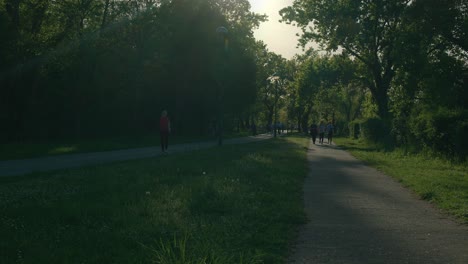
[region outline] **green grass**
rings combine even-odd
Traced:
[[[2,144],[0,146],[0,160],[21,159],[55,155],[78,153],[104,151],[133,148],[154,146],[158,146],[160,143],[159,135],[147,135],[145,136],[139,136],[129,137],[131,136],[83,140],[69,140],[53,141],[31,142],[21,142]],[[212,137],[204,136],[170,136],[170,144],[178,144],[199,141],[203,141],[216,140]],[[239,137],[249,135],[248,131],[239,133],[232,133],[225,136],[225,138]]]
[[[463,223],[468,223],[468,164],[456,164],[450,161],[444,159],[432,157],[424,154],[408,154],[401,150],[387,151],[381,151],[377,148],[361,141],[344,138],[337,138],[336,143],[349,151],[357,158],[380,170],[388,175],[393,177],[415,192],[423,199],[430,201],[451,214],[457,216]]]
[[[294,236],[297,226],[305,222],[302,198],[302,185],[307,172],[306,152],[307,138],[288,137],[254,143],[228,146],[149,159],[47,173],[38,173],[27,176],[0,178],[0,263],[224,263],[282,263],[288,253],[288,244]]]

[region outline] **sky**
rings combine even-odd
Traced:
[[[261,40],[266,44],[269,50],[281,55],[289,60],[297,53],[302,54],[302,48],[295,48],[298,44],[298,38],[295,34],[302,32],[299,28],[279,22],[281,18],[278,12],[284,7],[292,5],[293,0],[249,0],[251,7],[251,11],[262,14],[266,14],[268,17],[268,21],[260,24],[260,27],[254,31],[254,35],[257,40]]]

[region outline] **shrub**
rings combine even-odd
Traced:
[[[360,120],[354,120],[348,124],[349,134],[350,137],[356,139],[358,139],[360,134]]]
[[[334,125],[335,127],[334,131],[334,135],[339,136],[348,135],[349,133],[349,128],[347,123],[342,121],[336,121]]]
[[[468,140],[466,136],[468,133],[468,113],[465,111],[450,109],[443,107],[439,107],[438,109],[430,111],[429,109],[425,109],[419,112],[413,113],[414,117],[410,122],[410,126],[411,134],[414,135],[415,141],[412,143],[440,154],[444,154],[452,157],[465,158],[468,154]]]
[[[360,122],[360,137],[368,141],[375,143],[383,143],[387,144],[390,139],[391,139],[389,131],[390,131],[388,126],[385,121],[380,118],[373,117],[364,120]]]
[[[468,155],[468,119],[466,119],[462,121],[457,123],[456,126],[454,136],[455,150],[458,155],[461,159],[465,159]]]

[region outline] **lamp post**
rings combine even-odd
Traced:
[[[225,27],[221,26],[216,29],[216,32],[219,45],[219,49],[223,49],[219,52],[219,56],[222,57],[222,76],[219,84],[218,91],[218,131],[218,145],[221,146],[223,142],[223,121],[224,117],[223,110],[223,102],[224,86],[227,63],[227,57],[229,46],[228,31]]]
[[[268,78],[268,79],[273,86],[274,91],[274,98],[273,111],[274,119],[273,124],[274,134],[274,138],[278,137],[277,136],[277,131],[278,127],[276,127],[277,125],[277,106],[279,98],[278,90],[278,86],[280,79],[280,78],[276,73],[269,77]]]

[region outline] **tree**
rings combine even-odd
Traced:
[[[163,108],[167,108],[173,120],[175,132],[205,134],[216,113],[220,55],[216,52],[218,45],[215,29],[222,25],[230,29],[230,49],[228,58],[223,58],[227,65],[224,78],[226,116],[231,118],[249,109],[256,99],[256,48],[252,30],[265,17],[250,12],[248,0],[152,0],[130,1],[100,0],[0,0],[0,61],[0,111],[0,122],[6,127],[0,131],[2,140],[14,140],[108,136],[149,133],[156,130],[156,119]]]
[[[468,26],[468,2],[461,0],[448,0],[444,1],[430,0],[416,0],[412,7],[412,16],[415,18],[414,21],[422,26],[420,29],[428,36],[438,39],[439,45],[441,45],[441,41],[445,41],[444,48],[446,49],[450,49],[452,53],[463,57],[467,60],[468,56],[468,33],[466,29]],[[438,46],[439,50],[442,46]]]
[[[284,21],[290,23],[294,21],[302,28],[303,32],[301,40],[302,46],[312,40],[318,42],[328,50],[335,51],[340,48],[346,53],[356,58],[366,66],[366,74],[362,76],[371,92],[378,107],[378,113],[383,118],[389,117],[388,104],[388,91],[396,69],[395,65],[398,55],[395,46],[399,35],[403,17],[412,1],[408,0],[351,1],[344,1],[296,0],[293,5],[280,11]]]
[[[266,113],[267,126],[272,126],[274,120],[275,108],[278,104],[279,96],[283,94],[283,91],[285,79],[285,64],[286,60],[282,57],[272,52],[268,52],[265,48],[264,50],[260,50],[257,56],[257,64],[259,64],[257,74],[258,100],[260,100]],[[272,82],[272,76],[276,76],[281,78],[276,78]],[[281,92],[277,90],[281,88]]]

